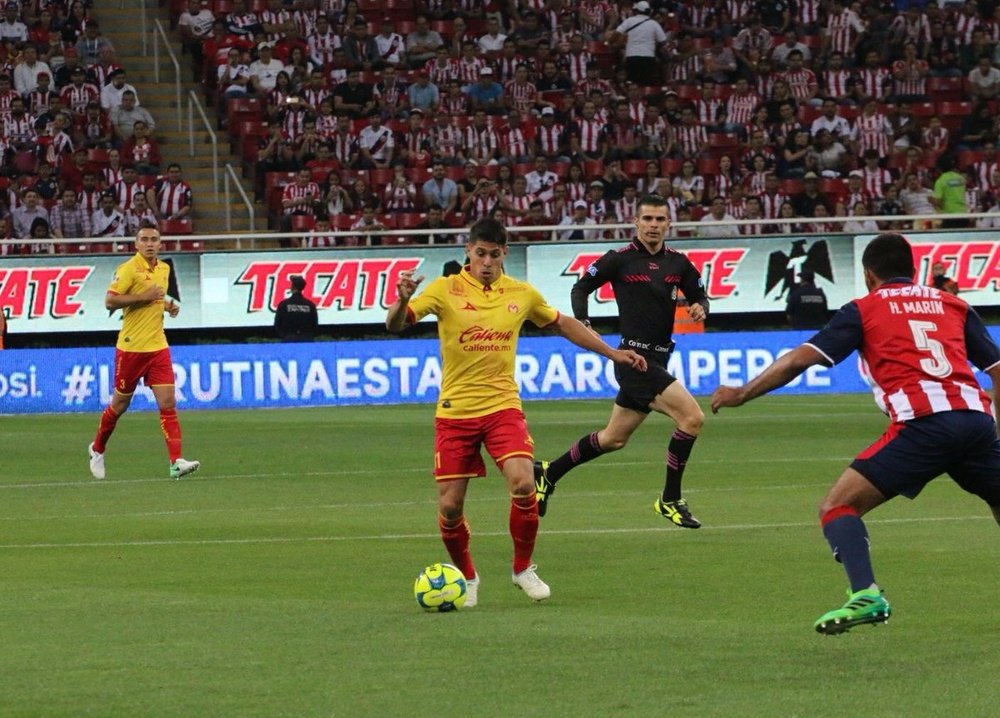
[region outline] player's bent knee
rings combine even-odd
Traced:
[[[608,452],[617,451],[623,448],[627,445],[629,437],[625,436],[607,436],[601,435],[599,438],[600,449],[604,452]]]
[[[687,433],[693,436],[697,436],[703,428],[705,417],[704,413],[698,408],[697,410],[686,414],[678,421],[678,428]]]

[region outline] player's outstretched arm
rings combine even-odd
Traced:
[[[387,312],[386,327],[389,332],[398,333],[404,330],[408,325],[407,308],[410,299],[419,285],[424,279],[424,274],[416,278],[412,269],[400,273],[400,277],[397,286],[397,299]]]
[[[619,350],[610,346],[597,334],[578,320],[569,316],[560,314],[555,326],[556,331],[568,340],[581,347],[599,354],[619,364],[627,364],[640,371],[646,371],[647,365],[645,358],[631,350]]]
[[[750,382],[740,387],[719,387],[713,394],[711,400],[712,413],[718,413],[719,408],[740,406],[759,396],[788,383],[815,364],[825,363],[826,359],[818,350],[808,344],[803,344],[781,357]]]

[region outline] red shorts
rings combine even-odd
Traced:
[[[486,468],[480,452],[482,444],[501,470],[505,460],[514,457],[533,458],[533,444],[523,412],[517,409],[506,409],[485,416],[468,419],[452,419],[436,418],[435,423],[435,461],[434,476],[437,481],[443,481],[486,476]]]
[[[133,352],[116,349],[114,389],[118,394],[129,395],[133,394],[140,379],[143,379],[146,386],[174,385],[175,380],[169,348],[151,352]]]

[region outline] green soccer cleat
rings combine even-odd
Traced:
[[[694,517],[691,514],[685,499],[664,502],[659,497],[654,503],[654,511],[666,518],[679,527],[696,529],[701,527],[701,523]]]
[[[549,466],[549,461],[537,461],[533,463],[534,472],[535,486],[539,517],[546,514],[548,498],[554,493],[555,485],[549,481],[547,474]]]
[[[853,627],[864,624],[871,624],[886,623],[891,615],[891,609],[889,603],[882,595],[882,590],[874,586],[849,594],[849,598],[842,608],[836,609],[828,612],[818,619],[814,625],[816,632],[828,635],[836,635],[847,632]]]

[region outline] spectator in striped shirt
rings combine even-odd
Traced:
[[[182,180],[180,164],[172,163],[167,168],[166,176],[158,179],[154,185],[147,190],[147,201],[161,219],[171,220],[189,217],[193,209],[193,194],[190,186]]]

